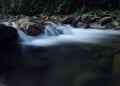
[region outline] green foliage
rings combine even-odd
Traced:
[[[80,7],[82,8],[76,9],[78,10],[74,13],[72,14],[75,15],[80,15],[84,13],[85,13],[86,9],[86,7],[84,6]]]
[[[100,14],[104,12],[106,10],[99,9],[95,9],[97,10],[92,10],[88,11],[88,13],[93,15],[94,14]]]
[[[11,0],[9,7],[10,10],[11,8],[11,13],[13,13],[18,14],[21,9],[22,11],[22,5],[23,7],[22,0]]]
[[[66,4],[67,0],[65,0],[62,2],[61,2],[58,0],[60,2],[56,3],[58,4],[58,6],[56,10],[57,15],[59,13],[60,13],[61,10],[64,5]]]
[[[85,13],[89,11],[92,14],[98,13],[102,11],[100,10],[94,10],[96,9],[111,10],[111,6],[113,10],[114,9],[117,8],[119,9],[120,7],[120,0],[90,0],[92,1],[84,0],[0,0],[1,3],[0,4],[1,8],[0,6],[0,13],[3,14],[20,14],[31,15],[43,13],[46,14],[70,14],[72,13],[76,15],[82,15],[80,14]],[[117,13],[118,11],[118,10],[116,11]]]
[[[40,13],[41,11],[40,12],[41,8],[39,7],[42,7],[41,3],[39,1],[33,0],[23,0],[22,14],[31,15]]]
[[[2,8],[1,6],[0,12],[3,14],[7,14],[11,13],[12,15],[12,13],[15,14],[19,13],[23,5],[22,2],[22,0],[2,0],[1,2]]]
[[[1,2],[1,10],[0,8],[1,13],[6,14],[4,13],[8,12],[8,7],[6,2],[8,1],[6,0],[2,1]]]

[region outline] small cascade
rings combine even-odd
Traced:
[[[45,35],[50,36],[56,36],[62,34],[62,31],[56,28],[57,27],[50,26],[46,26],[46,28],[44,32]]]
[[[90,84],[89,86],[104,86],[108,85],[105,83],[111,84],[110,81],[114,79],[113,75],[114,67],[113,60],[115,60],[114,56],[119,55],[119,51],[116,47],[120,48],[117,44],[119,44],[120,42],[120,30],[107,30],[93,29],[75,28],[68,24],[55,24],[52,22],[46,22],[50,26],[46,26],[44,32],[36,36],[31,36],[27,34],[24,30],[28,29],[30,28],[25,27],[21,29],[13,22],[11,23],[4,23],[9,26],[15,27],[19,35],[19,41],[21,45],[15,44],[17,43],[9,44],[9,43],[5,45],[6,46],[1,48],[1,69],[6,72],[8,83],[8,85],[13,86],[73,86],[71,85],[78,86],[86,86]],[[112,42],[116,41],[117,40],[118,40],[118,42],[115,47],[116,49],[113,48]],[[26,21],[22,23],[29,22],[30,21]],[[110,45],[111,46],[107,46],[105,45]],[[60,45],[61,46],[56,46],[56,45]],[[118,56],[116,60],[118,59],[119,58]],[[32,32],[35,28],[31,31]]]
[[[18,28],[18,33],[20,37],[21,41],[22,39],[21,43],[26,45],[41,46],[47,46],[59,44],[68,43],[94,43],[99,44],[103,42],[103,41],[106,42],[110,39],[112,40],[114,36],[118,36],[120,35],[120,31],[118,29],[117,31],[113,30],[108,30],[92,29],[76,28],[75,28],[70,25],[66,24],[67,25],[59,24],[55,24],[52,22],[46,22],[52,25],[48,26],[46,26],[45,31],[41,34],[37,36],[30,36],[26,34],[19,29]]]

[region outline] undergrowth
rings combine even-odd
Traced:
[[[90,2],[89,2],[85,0],[0,0],[0,14],[11,14],[16,15],[20,14],[31,15],[42,14],[40,13],[47,14],[51,14],[49,15],[56,14],[56,15],[63,14],[67,14],[80,15],[84,13],[97,14],[101,13],[102,12],[107,10],[112,13],[115,13],[120,14],[120,12],[119,8],[117,10],[116,8],[118,7],[120,7],[120,5],[118,5],[120,1],[118,0],[104,0],[96,1],[98,0],[93,0]],[[105,7],[107,9],[102,9]],[[97,1],[97,5],[96,3]],[[117,7],[115,8],[113,7]],[[96,10],[93,10],[94,9]]]

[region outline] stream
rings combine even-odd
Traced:
[[[0,53],[0,57],[5,57],[0,61],[2,74],[3,73],[7,74],[6,75],[8,86],[114,86],[113,78],[113,61],[115,54],[115,49],[114,47],[115,43],[120,43],[120,31],[118,30],[109,30],[93,29],[75,28],[67,24],[55,24],[51,22],[52,26],[46,26],[44,33],[37,36],[30,36],[21,31],[20,29],[16,28],[18,32],[19,36],[18,42],[12,43],[8,43],[8,45],[1,47],[2,53]]]

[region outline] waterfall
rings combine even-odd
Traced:
[[[55,24],[52,22],[46,22],[51,24],[50,26],[46,26],[46,27],[45,31],[41,34],[37,36],[30,36],[26,34],[20,30],[18,28],[18,33],[20,37],[20,38],[22,41],[21,40],[21,44],[27,45],[40,46],[47,46],[60,44],[69,43],[92,43],[99,44],[103,42],[107,42],[108,40],[111,41],[108,39],[114,39],[113,36],[119,36],[120,34],[120,30],[108,30],[92,29],[76,28],[72,27],[71,25],[65,24]]]
[[[93,29],[75,28],[68,24],[55,24],[52,22],[46,22],[52,25],[48,26],[47,26],[42,34],[35,36],[31,36],[22,31],[19,27],[16,26],[14,22],[10,23],[4,23],[9,26],[15,27],[19,35],[19,41],[21,45],[17,46],[19,45],[9,43],[1,48],[1,55],[0,53],[1,61],[1,67],[7,76],[8,84],[10,86],[77,86],[89,86],[102,86],[106,86],[113,83],[110,81],[114,79],[113,74],[114,69],[113,58],[115,55],[116,48],[115,50],[112,48],[108,46],[102,46],[100,45],[110,44],[110,43],[120,39],[120,30],[107,30]],[[78,44],[76,45],[70,45],[68,44]],[[118,50],[116,53],[119,55]],[[118,63],[120,61],[114,61]],[[90,44],[91,45],[86,45],[86,44]],[[56,46],[59,45],[61,46]]]

